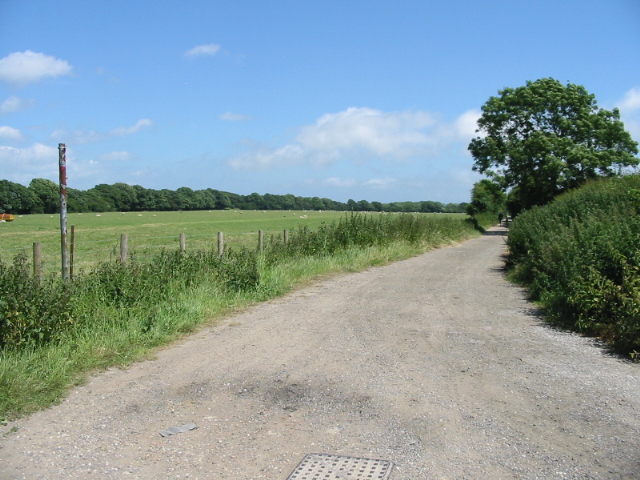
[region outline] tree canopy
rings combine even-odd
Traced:
[[[7,213],[22,214],[37,211],[40,203],[38,198],[33,192],[23,185],[5,180],[0,180],[0,213]]]
[[[483,105],[477,132],[482,134],[471,141],[468,148],[475,160],[473,169],[488,176],[506,190],[510,190],[509,202],[512,215],[535,205],[545,204],[564,191],[574,188],[597,176],[611,176],[639,163],[638,145],[625,130],[617,108],[610,111],[598,108],[595,97],[582,86],[569,83],[565,85],[551,77],[530,82],[523,87],[502,89],[497,97],[492,97]]]
[[[483,179],[473,185],[471,201],[467,208],[467,214],[474,216],[483,213],[491,213],[496,214],[504,210],[506,197],[499,184],[488,179]]]

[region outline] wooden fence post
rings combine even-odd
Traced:
[[[258,233],[258,248],[259,252],[262,252],[264,247],[264,234],[263,230],[259,230]]]
[[[72,281],[73,280],[74,268],[74,262],[75,240],[75,226],[73,225],[69,228],[71,228],[71,236],[70,251],[70,255],[69,276]]]
[[[224,239],[223,232],[218,232],[218,254],[219,256],[223,256],[224,252]]]
[[[128,258],[128,239],[127,234],[122,234],[121,236],[120,247],[120,262],[124,264],[127,262]]]
[[[185,233],[181,233],[179,238],[180,246],[180,251],[181,253],[185,253],[186,251],[186,235]]]
[[[33,272],[34,278],[40,283],[42,276],[42,259],[41,250],[42,246],[40,242],[33,242]]]
[[[284,231],[284,244],[287,245],[288,245],[289,241],[289,231],[290,230],[286,229]]]
[[[66,145],[62,143],[59,143],[59,169],[60,203],[60,220],[61,242],[61,257],[62,277],[65,281],[69,279],[69,267],[67,233],[67,184],[66,161]]]

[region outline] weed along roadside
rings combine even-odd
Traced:
[[[117,365],[123,366],[145,357],[156,348],[166,344],[238,308],[281,295],[319,275],[347,271],[357,271],[372,265],[380,265],[415,255],[436,247],[462,241],[478,234],[471,223],[463,217],[428,215],[378,215],[348,214],[330,223],[321,223],[314,229],[304,226],[290,230],[285,243],[283,234],[264,239],[262,251],[255,247],[225,245],[223,255],[213,245],[209,250],[183,249],[162,250],[150,259],[138,260],[134,249],[127,252],[127,261],[103,261],[75,277],[72,282],[63,282],[56,276],[34,277],[27,255],[18,254],[11,263],[0,263],[0,283],[4,316],[0,331],[0,417],[9,418],[30,413],[60,400],[71,386],[82,382],[89,372]]]

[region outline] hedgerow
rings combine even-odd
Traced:
[[[593,181],[581,188],[563,195],[544,207],[535,207],[519,215],[511,226],[508,239],[511,265],[514,279],[525,284],[532,298],[541,302],[550,321],[560,326],[604,339],[615,352],[634,356],[640,349],[640,175],[631,175],[620,178]]]

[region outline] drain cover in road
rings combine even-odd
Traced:
[[[384,460],[371,459],[323,454],[308,454],[304,458],[288,478],[286,480],[347,480],[362,479],[383,480],[388,479],[391,473],[393,466],[391,462]]]

